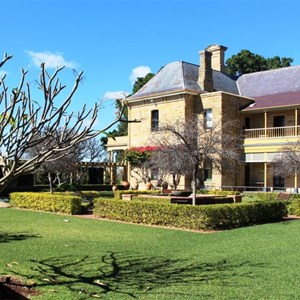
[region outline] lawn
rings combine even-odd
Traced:
[[[300,292],[300,261],[298,251],[300,247],[300,220],[290,221],[212,233],[199,233],[127,224],[46,213],[0,208],[0,274],[13,274],[35,283],[41,295],[33,299],[100,299],[252,299],[298,299]]]

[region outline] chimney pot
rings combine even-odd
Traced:
[[[215,44],[207,47],[205,50],[213,54],[212,55],[211,61],[212,59],[212,69],[215,70],[225,73],[226,73],[225,60],[224,62],[225,52],[227,49],[227,47],[221,45],[217,45]]]

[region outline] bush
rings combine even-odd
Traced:
[[[222,229],[226,229],[239,227],[256,224],[278,221],[287,215],[287,209],[285,203],[280,201],[272,202],[258,202],[234,204],[223,204],[196,206],[154,203],[138,201],[120,201],[116,200],[110,201],[106,200],[94,199],[94,214],[96,217],[145,224],[171,226],[195,230]]]
[[[157,195],[161,195],[161,191],[159,190],[118,190],[114,192],[114,197],[117,199],[122,199],[122,194],[131,194],[138,195],[142,194]]]
[[[155,203],[160,203],[165,204],[170,202],[170,198],[168,197],[162,197],[164,196],[158,197],[154,197],[140,196],[136,196],[138,197],[134,197],[133,196],[132,201],[139,201]]]
[[[59,194],[39,193],[35,193],[29,192],[21,193],[17,192],[10,194],[10,202],[12,206],[23,208],[38,210],[63,213],[70,214],[76,214],[81,213],[81,197],[75,196],[69,195],[71,196]]]
[[[300,198],[298,197],[293,197],[292,200],[289,201],[288,210],[290,215],[300,216]]]
[[[231,191],[215,190],[197,190],[196,193],[199,194],[211,194],[221,196],[235,195],[239,195],[242,194],[238,191]]]
[[[258,192],[260,193],[256,193],[255,196],[257,200],[266,201],[274,201],[278,199],[279,192]]]
[[[238,191],[226,191],[214,190],[210,190],[209,189],[208,194],[211,194],[221,196],[237,195],[240,195],[240,192]]]

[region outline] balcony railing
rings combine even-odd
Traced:
[[[244,137],[247,138],[251,139],[266,138],[287,137],[299,136],[300,134],[300,126],[287,126],[283,127],[275,127],[265,128],[251,129],[247,129],[243,130]]]

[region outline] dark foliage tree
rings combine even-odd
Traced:
[[[138,77],[135,82],[133,88],[133,94],[137,92],[140,89],[151,79],[156,75],[153,73],[149,73],[144,77]]]
[[[252,53],[248,50],[241,50],[239,53],[227,59],[226,63],[227,67],[227,71],[230,75],[235,76],[242,76],[240,75],[261,71],[285,67],[290,66],[293,61],[293,58],[283,57],[276,56],[271,58],[266,58],[260,55]]]

